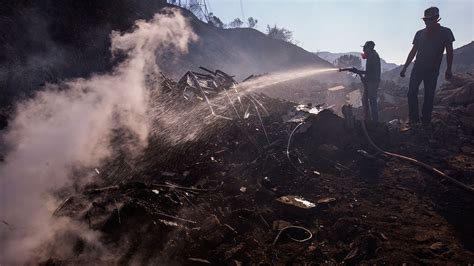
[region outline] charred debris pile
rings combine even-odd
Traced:
[[[104,245],[114,252],[119,263],[154,264],[158,263],[238,265],[252,263],[281,263],[368,262],[372,263],[413,261],[418,263],[467,262],[473,258],[472,221],[474,214],[472,197],[410,164],[392,159],[384,159],[371,149],[364,136],[359,122],[346,110],[344,119],[323,105],[301,105],[251,93],[235,94],[237,83],[232,76],[223,72],[201,68],[202,72],[188,72],[177,82],[163,75],[154,82],[161,82],[161,90],[155,97],[166,97],[170,108],[182,109],[196,122],[210,124],[194,141],[167,145],[158,137],[152,138],[149,147],[143,156],[131,162],[119,157],[96,170],[101,180],[76,193],[57,192],[64,200],[55,212],[55,216],[66,216],[86,224],[93,230],[101,232]],[[402,133],[391,125],[368,126],[368,131],[374,141],[384,149],[421,157],[470,185],[474,184],[472,173],[472,131],[454,124],[457,120],[441,118],[432,134],[444,137],[428,137],[424,130]],[[59,264],[82,263],[81,256],[71,258],[52,257],[47,263]],[[461,133],[471,141],[461,142],[462,137],[457,138],[456,148],[446,147],[445,140]],[[77,255],[86,252],[84,241],[78,239]],[[433,151],[443,157],[431,156]],[[455,133],[445,129],[455,127]],[[450,115],[461,116],[454,111]]]

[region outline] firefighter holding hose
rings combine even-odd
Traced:
[[[341,69],[339,71],[349,71],[358,74],[361,78],[364,88],[362,99],[362,103],[364,111],[365,120],[370,120],[374,122],[378,122],[378,114],[377,97],[377,93],[381,78],[381,67],[380,58],[378,54],[374,48],[376,44],[372,41],[367,41],[363,46],[363,51],[362,58],[367,60],[366,63],[366,70],[359,70],[355,68]]]

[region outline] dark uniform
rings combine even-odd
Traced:
[[[381,67],[380,58],[378,54],[375,50],[371,50],[367,55],[366,69],[364,72],[364,76],[363,80],[365,88],[362,98],[365,114],[368,118],[370,113],[371,120],[378,123],[378,114],[377,97],[377,93],[381,78]]]

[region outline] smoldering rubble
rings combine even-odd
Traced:
[[[79,174],[81,170],[93,168],[115,152],[110,144],[119,132],[126,132],[126,138],[122,138],[119,149],[132,156],[146,147],[149,133],[149,120],[146,115],[149,109],[148,94],[146,87],[146,76],[160,71],[154,61],[159,47],[163,51],[186,52],[188,43],[198,38],[190,29],[187,19],[176,10],[166,10],[147,22],[141,20],[137,21],[134,30],[126,33],[111,32],[111,49],[114,54],[120,55],[124,60],[109,73],[95,75],[86,80],[82,78],[66,81],[57,85],[51,85],[45,90],[39,92],[31,99],[19,103],[6,131],[2,135],[2,139],[7,145],[7,151],[0,169],[1,205],[2,219],[4,223],[0,230],[2,245],[1,263],[13,264],[25,262],[36,248],[49,239],[55,237],[58,230],[67,230],[69,223],[62,220],[51,219],[51,213],[57,203],[51,192],[58,188],[69,185],[80,186],[94,178],[91,174]],[[70,222],[71,232],[77,232],[77,226]],[[93,234],[85,231],[84,235]]]
[[[134,32],[113,34],[113,49],[129,55],[113,73],[66,82],[67,90],[51,88],[20,106],[4,138],[10,143],[9,152],[3,155],[1,184],[7,193],[1,195],[1,242],[8,244],[2,251],[2,262],[55,265],[114,264],[148,265],[165,264],[240,264],[379,263],[412,261],[416,263],[469,263],[474,256],[473,199],[470,192],[416,165],[385,155],[371,145],[369,139],[381,149],[414,158],[431,166],[469,187],[473,187],[474,132],[472,91],[474,80],[467,74],[444,86],[438,95],[432,130],[420,128],[401,133],[404,121],[399,118],[405,103],[403,90],[384,90],[381,97],[381,117],[388,123],[368,126],[360,122],[361,108],[347,106],[359,89],[351,86],[321,87],[321,102],[292,102],[270,97],[257,91],[245,90],[247,84],[258,84],[267,77],[257,73],[239,81],[232,73],[206,67],[191,69],[177,80],[165,75],[155,64],[155,49],[163,45],[185,53],[188,43],[196,39],[184,19],[172,11],[150,22],[139,21]],[[154,36],[158,25],[163,34]]]
[[[472,195],[412,164],[382,156],[373,149],[364,136],[362,125],[354,116],[339,117],[324,104],[303,105],[267,97],[258,93],[239,95],[234,89],[240,84],[228,73],[201,68],[187,73],[177,81],[160,74],[152,97],[164,97],[172,103],[166,107],[193,117],[193,122],[206,125],[204,133],[186,141],[163,142],[159,135],[152,136],[145,152],[134,160],[118,156],[89,171],[100,177],[77,191],[65,187],[54,194],[62,200],[53,213],[55,219],[65,217],[84,225],[93,232],[100,232],[100,241],[109,256],[86,256],[94,249],[83,236],[76,239],[72,253],[60,254],[50,253],[50,257],[41,262],[52,264],[115,263],[146,265],[153,264],[199,264],[302,263],[310,261],[318,263],[401,262],[407,259],[421,263],[466,262],[474,255],[467,247],[472,246]],[[461,83],[448,85],[440,96],[437,117],[432,131],[401,132],[394,123],[366,128],[372,140],[383,149],[417,158],[472,186],[472,140],[468,139],[474,127],[466,108],[449,99],[462,92],[467,94],[473,81],[464,79]],[[179,124],[168,130],[180,133]],[[218,122],[208,123],[211,116]]]

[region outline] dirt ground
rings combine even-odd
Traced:
[[[91,229],[102,233],[103,244],[114,254],[113,258],[102,257],[93,263],[109,263],[151,265],[214,264],[219,265],[266,264],[375,263],[418,263],[423,264],[446,263],[466,264],[474,261],[474,196],[407,162],[381,156],[371,149],[363,135],[358,121],[352,129],[346,121],[329,110],[310,115],[294,133],[288,146],[289,136],[298,123],[286,123],[281,119],[294,113],[294,104],[267,98],[264,103],[271,114],[263,118],[268,141],[256,116],[251,116],[248,120],[232,122],[201,141],[159,160],[148,160],[166,151],[165,147],[150,148],[143,162],[132,171],[118,160],[101,171],[111,173],[108,178],[113,181],[126,174],[130,177],[114,183],[94,184],[80,194],[69,198],[57,211],[57,216],[68,216],[88,224]],[[473,167],[474,163],[472,134],[468,129],[460,127],[453,131],[446,125],[455,126],[456,120],[436,113],[432,129],[417,128],[404,132],[382,125],[370,125],[367,130],[375,142],[383,149],[416,158],[437,168],[468,185],[474,185]],[[51,257],[44,265],[80,264],[87,262],[86,242],[78,238],[74,258]],[[280,202],[278,198],[290,195],[299,196],[316,205],[311,208],[303,208]],[[298,226],[303,228],[288,228],[281,230],[287,226]],[[297,242],[311,237],[308,241]]]

